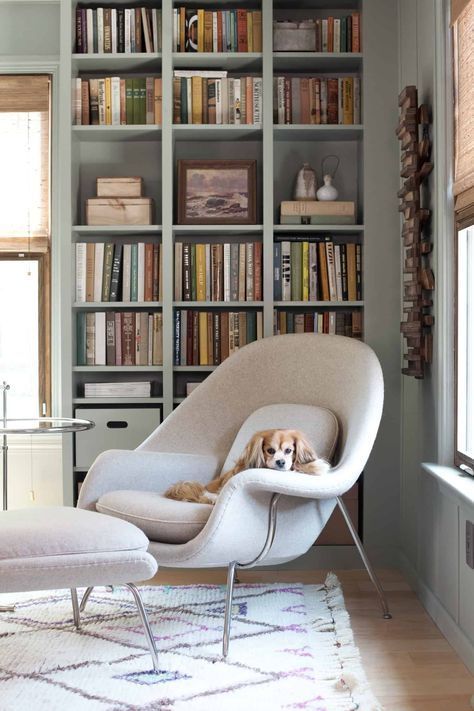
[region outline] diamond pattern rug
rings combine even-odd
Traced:
[[[154,673],[132,596],[126,589],[116,588],[112,593],[102,589],[95,590],[82,617],[82,628],[78,633],[73,626],[69,591],[59,591],[0,596],[0,605],[12,600],[17,604],[15,613],[0,613],[0,708],[4,711],[42,710],[105,711],[272,711],[281,710],[330,711],[377,711],[381,708],[368,687],[337,578],[330,573],[324,585],[280,584],[239,584],[235,590],[230,652],[226,661],[220,656],[225,592],[222,586],[208,585],[146,587],[141,590],[160,653],[160,672]]]

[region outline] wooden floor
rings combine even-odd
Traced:
[[[355,638],[361,652],[364,667],[374,692],[386,711],[471,711],[470,699],[474,692],[474,678],[431,620],[400,573],[396,571],[379,571],[380,578],[387,593],[393,620],[383,620],[379,612],[377,597],[364,570],[336,571],[343,587],[347,608],[351,616]],[[325,571],[263,571],[257,570],[239,571],[239,578],[244,582],[278,581],[323,582]],[[155,580],[156,584],[221,583],[225,581],[224,571],[218,570],[206,570],[194,571],[161,569]]]

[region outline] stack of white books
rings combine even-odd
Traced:
[[[92,383],[85,383],[84,388],[84,397],[151,397],[151,382],[136,381],[138,382],[114,382]]]

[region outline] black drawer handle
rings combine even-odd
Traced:
[[[108,428],[127,428],[128,426],[128,422],[124,421],[115,421],[111,420],[106,423]]]

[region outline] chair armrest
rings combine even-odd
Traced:
[[[163,492],[172,484],[184,479],[208,483],[215,475],[219,464],[218,457],[206,455],[126,450],[109,450],[100,454],[93,463],[82,485],[77,507],[94,510],[98,499],[107,492],[122,489]]]
[[[303,498],[322,499],[327,499],[341,496],[353,486],[360,473],[347,463],[342,463],[322,475],[313,475],[292,471],[279,472],[272,469],[249,469],[232,477],[225,487],[230,489],[245,488],[250,492],[265,491]]]

